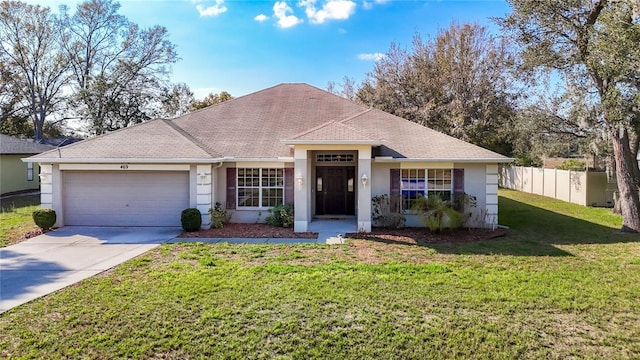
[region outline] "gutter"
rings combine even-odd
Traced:
[[[403,158],[381,157],[375,157],[373,162],[380,163],[401,163],[422,162],[426,162],[441,163],[448,162],[471,163],[510,163],[516,160],[513,158],[481,158],[477,159],[461,158],[440,159],[426,158]]]
[[[22,158],[21,160],[26,163],[48,163],[52,164],[63,163],[87,163],[110,164],[182,164],[186,163],[197,164],[206,164],[219,163],[233,159],[232,157],[212,158],[133,158],[35,158],[29,157],[31,158]]]

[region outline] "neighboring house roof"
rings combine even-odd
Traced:
[[[28,140],[21,139],[11,136],[3,134],[0,134],[0,154],[4,155],[15,154],[37,154],[53,149],[53,147],[48,145],[36,143],[32,141]]]
[[[369,108],[306,84],[281,84],[276,86],[193,112],[171,120],[155,120],[67,146],[58,150],[36,156],[41,159],[52,159],[61,157],[65,159],[86,158],[107,160],[112,159],[216,159],[231,158],[272,159],[293,156],[292,144],[350,143],[374,145],[376,156],[420,160],[435,160],[510,161],[506,157],[379,110]]]

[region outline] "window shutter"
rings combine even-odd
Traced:
[[[400,212],[401,195],[400,182],[400,169],[390,169],[390,212]]]
[[[226,187],[227,185],[226,198],[226,209],[236,209],[236,168],[227,168]]]
[[[284,194],[284,203],[290,205],[294,205],[294,168],[284,168],[284,187],[285,185]]]
[[[453,189],[454,195],[463,195],[465,191],[464,188],[464,169],[453,169]]]

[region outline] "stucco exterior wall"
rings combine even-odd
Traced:
[[[470,208],[471,216],[468,223],[471,226],[483,227],[488,225],[487,223],[497,222],[497,165],[481,163],[378,163],[374,163],[372,167],[372,196],[382,195],[390,193],[390,169],[395,168],[447,168],[464,169],[464,190],[466,194],[475,197],[476,201],[476,207]],[[423,226],[422,222],[419,216],[406,212],[405,217],[406,221],[404,226],[413,227],[418,227]]]
[[[21,161],[21,159],[30,156],[28,155],[0,155],[0,194],[26,190],[38,190],[40,185],[39,174],[39,167],[37,163],[33,163],[33,180],[29,181],[27,177],[27,170],[28,164]]]
[[[224,208],[227,201],[227,168],[249,168],[253,167],[262,168],[294,168],[293,163],[259,162],[226,162],[220,167],[215,166],[212,170],[213,180],[212,208],[218,201]],[[269,214],[267,208],[263,209],[240,209],[239,208],[226,210],[230,217],[230,222],[235,223],[264,223],[266,218]]]

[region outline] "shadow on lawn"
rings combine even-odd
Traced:
[[[489,255],[494,254],[518,256],[573,256],[571,253],[557,247],[557,245],[596,244],[605,244],[640,241],[640,234],[625,234],[615,229],[580,219],[560,214],[504,197],[499,198],[500,224],[509,226],[506,236],[483,240],[478,230],[479,240],[473,241],[458,241],[450,236],[445,235],[441,241],[417,236],[408,236],[401,240],[396,240],[383,235],[370,234],[365,240],[398,245],[420,246],[433,249],[440,253],[449,254],[468,254]]]

